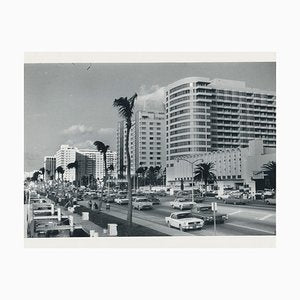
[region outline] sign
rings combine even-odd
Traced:
[[[217,211],[217,203],[216,202],[212,202],[211,205],[213,211]]]

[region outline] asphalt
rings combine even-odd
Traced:
[[[218,203],[218,212],[228,214],[229,218],[224,224],[217,224],[217,228],[216,235],[223,236],[236,236],[247,235],[251,236],[260,235],[272,235],[276,234],[276,211],[275,207],[269,206],[258,206],[238,205]],[[161,204],[157,205],[155,204],[153,210],[133,211],[133,222],[165,233],[171,235],[192,235],[209,236],[214,235],[213,224],[207,224],[200,230],[195,230],[183,233],[176,229],[172,229],[168,228],[165,222],[165,218],[173,212],[178,210],[171,208],[169,202],[172,201],[172,197],[160,197]],[[105,203],[102,207],[103,212],[113,215],[120,218],[126,219],[127,213],[127,205],[118,205],[111,202],[109,211],[105,211]],[[213,199],[208,199],[204,204],[210,205],[210,202],[215,200]],[[80,204],[87,205],[87,201],[81,201]]]

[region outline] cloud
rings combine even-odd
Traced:
[[[88,127],[84,125],[80,125],[80,124],[78,125],[73,125],[68,128],[63,130],[62,133],[62,134],[66,135],[70,135],[85,134],[93,132],[93,128],[92,127]]]
[[[153,85],[149,87],[147,87],[144,85],[142,85],[139,90],[136,104],[136,108],[138,109],[142,109],[159,111],[164,109],[164,87],[160,87],[159,85]]]
[[[96,147],[92,144],[96,141],[99,140],[109,145],[113,151],[116,147],[116,128],[95,128],[84,125],[73,125],[61,131],[63,138],[62,143],[79,148],[85,148],[92,149]]]

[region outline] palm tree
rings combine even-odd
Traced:
[[[128,200],[129,198],[128,211],[127,219],[128,223],[130,229],[132,225],[132,191],[131,172],[131,161],[129,149],[129,140],[130,132],[132,125],[132,117],[134,113],[134,106],[137,96],[136,92],[131,98],[127,99],[127,97],[123,97],[114,100],[113,106],[117,108],[120,116],[125,120],[126,124],[126,135],[125,146],[127,161],[127,169],[128,191]]]
[[[60,173],[61,175],[61,179],[63,182],[63,178],[64,170],[62,166],[58,166],[56,169],[57,174],[58,172],[58,178]]]
[[[103,154],[104,166],[104,170],[105,174],[103,180],[103,184],[101,190],[101,196],[99,204],[99,210],[101,210],[103,198],[103,193],[108,177],[107,160],[106,154],[109,148],[109,145],[105,145],[103,142],[99,141],[95,141],[94,144],[99,152]]]
[[[268,178],[270,183],[270,187],[274,189],[276,189],[276,162],[272,161],[269,162],[263,165],[262,170],[263,168],[264,174],[265,172]]]
[[[76,185],[78,186],[78,175],[77,173],[79,165],[77,160],[76,159],[73,163],[69,163],[67,166],[68,169],[70,169],[74,168],[75,170]]]
[[[41,173],[43,177],[43,182],[44,180],[45,168],[43,167],[38,170],[41,172]]]
[[[208,183],[212,182],[216,182],[216,176],[213,172],[214,168],[214,163],[210,162],[211,163],[202,163],[198,164],[194,173],[195,173],[194,179],[197,180],[202,181],[203,179],[205,187],[205,191],[207,192],[207,187]]]

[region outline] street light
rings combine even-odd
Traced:
[[[177,158],[177,162],[178,164],[180,160],[182,160],[188,162],[190,165],[191,163],[192,169],[192,202],[194,202],[194,164],[199,161],[203,161],[203,159],[197,159],[194,161],[188,161],[190,160],[183,158],[179,157]]]

